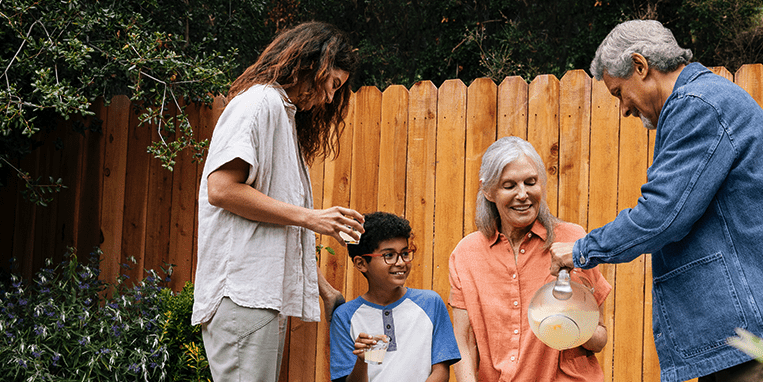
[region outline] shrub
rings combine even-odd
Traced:
[[[201,329],[200,325],[190,326],[193,303],[193,285],[190,281],[186,283],[182,291],[176,294],[169,289],[162,289],[163,313],[163,341],[169,353],[168,367],[171,371],[169,375],[172,381],[211,381],[211,375],[206,355],[202,343]]]
[[[113,286],[99,280],[98,259],[102,253],[97,249],[86,263],[81,263],[71,248],[65,261],[51,269],[51,259],[46,260],[47,268],[40,270],[29,283],[13,273],[6,282],[0,282],[0,365],[6,381],[161,381],[166,380],[170,371],[168,364],[170,354],[163,340],[163,327],[162,298],[168,297],[160,286],[161,280],[153,270],[147,270],[148,276],[138,283],[128,285],[126,276],[119,277]]]

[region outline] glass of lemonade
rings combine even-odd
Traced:
[[[366,363],[371,364],[377,365],[382,364],[385,355],[389,344],[386,336],[382,335],[378,335],[373,337],[377,341],[375,345],[370,346],[365,349],[364,354],[364,359]]]

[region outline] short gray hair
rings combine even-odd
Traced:
[[[601,80],[605,69],[608,75],[619,78],[629,78],[633,71],[632,54],[638,53],[645,57],[650,65],[663,72],[673,72],[679,65],[689,63],[693,55],[690,49],[684,49],[680,47],[671,31],[663,26],[660,22],[653,20],[630,20],[617,25],[608,35],[599,46],[590,67],[591,73],[597,80]]]
[[[543,160],[532,145],[519,137],[510,136],[501,138],[489,146],[483,155],[479,175],[481,184],[476,203],[475,223],[479,231],[489,238],[500,228],[500,216],[495,204],[486,198],[485,194],[492,191],[499,183],[502,174],[505,167],[523,156],[528,158],[538,172],[543,192],[539,210],[538,219],[547,230],[546,247],[550,246],[553,241],[553,229],[559,220],[551,214],[546,201],[546,191],[547,177]]]

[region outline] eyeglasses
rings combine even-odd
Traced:
[[[413,260],[415,251],[414,249],[409,249],[398,253],[394,252],[380,253],[377,254],[375,253],[363,255],[363,256],[378,257],[382,257],[385,263],[389,265],[393,265],[397,263],[400,257],[405,263],[409,263]]]

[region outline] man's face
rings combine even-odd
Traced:
[[[631,116],[640,117],[645,128],[650,129],[655,129],[658,121],[661,108],[659,104],[659,98],[650,82],[646,81],[645,77],[635,72],[627,79],[610,76],[605,70],[602,76],[603,80],[612,95],[620,100],[620,108],[622,115],[626,117]]]

